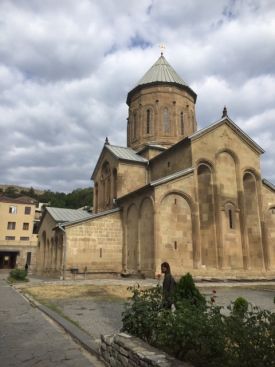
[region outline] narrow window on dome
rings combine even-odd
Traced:
[[[136,136],[137,128],[136,113],[134,113],[133,118],[133,137],[135,140]]]
[[[180,117],[180,127],[181,135],[184,135],[184,116],[183,112],[181,112]]]
[[[151,115],[151,113],[150,109],[147,109],[146,114],[146,133],[149,134],[150,132]]]
[[[169,112],[167,108],[166,107],[163,111],[163,131],[165,134],[169,134],[170,132],[170,125],[169,116]]]

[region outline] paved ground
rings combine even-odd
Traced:
[[[38,309],[34,308],[19,294],[2,280],[0,280],[0,363],[1,367],[16,367],[20,366],[33,367],[79,367],[102,366],[102,363],[98,362],[86,352],[68,336],[54,323],[47,318]]]

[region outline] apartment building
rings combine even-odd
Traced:
[[[35,258],[37,246],[37,235],[32,233],[35,221],[35,213],[37,201],[29,197],[9,198],[3,195],[4,196],[0,196],[0,269],[11,269],[16,267],[23,268],[27,262],[30,269],[35,268]]]

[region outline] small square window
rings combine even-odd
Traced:
[[[25,214],[31,214],[31,207],[25,207]]]
[[[6,236],[5,239],[8,240],[15,240],[15,236]]]
[[[29,241],[29,237],[22,237],[24,236],[20,237],[20,240],[23,241]]]
[[[29,223],[23,223],[23,230],[29,230]]]
[[[8,222],[7,229],[10,230],[15,230],[16,226],[16,222]]]
[[[15,206],[10,206],[9,209],[9,213],[12,214],[16,214],[17,212],[17,207]]]

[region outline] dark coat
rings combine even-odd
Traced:
[[[176,283],[172,275],[166,273],[163,282],[163,304],[165,308],[171,308],[171,307],[173,303],[173,296],[175,291],[176,285]]]

